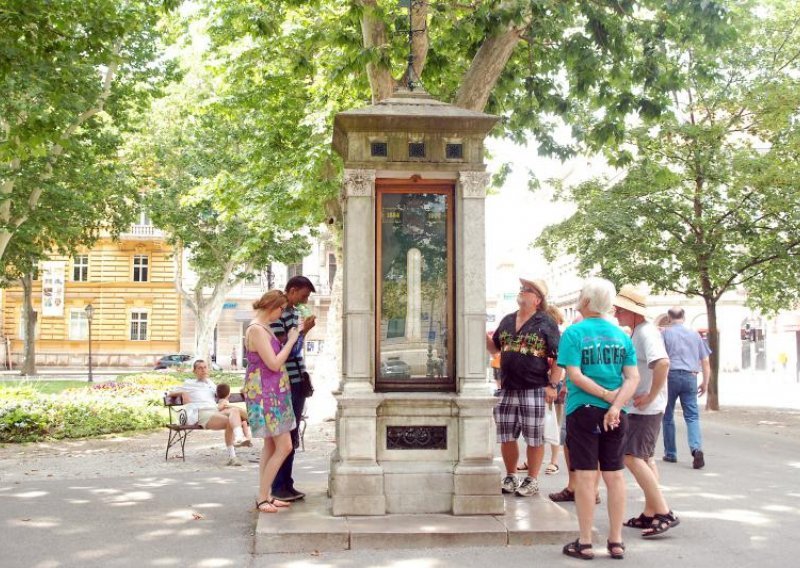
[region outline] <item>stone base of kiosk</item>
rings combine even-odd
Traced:
[[[495,515],[504,513],[504,502],[498,488],[501,471],[492,461],[496,435],[491,411],[497,399],[486,396],[460,396],[450,393],[363,393],[338,395],[337,430],[337,452],[332,456],[329,482],[332,498],[332,513],[336,516],[437,513],[460,515]]]

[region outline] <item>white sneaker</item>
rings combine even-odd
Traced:
[[[510,494],[514,493],[519,486],[519,480],[515,477],[517,476],[509,475],[502,480],[501,486],[502,493]]]
[[[538,480],[531,477],[526,477],[517,489],[516,488],[515,495],[523,497],[529,497],[537,494],[539,490]]]
[[[226,466],[241,466],[243,465],[241,461],[236,457],[231,457],[226,464]]]

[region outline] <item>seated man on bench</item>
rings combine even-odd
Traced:
[[[239,466],[243,464],[236,458],[235,445],[241,445],[246,439],[243,431],[241,414],[237,412],[220,412],[217,405],[216,394],[216,385],[208,378],[209,370],[208,364],[203,360],[196,360],[193,365],[194,379],[187,379],[182,386],[167,394],[171,396],[181,395],[186,408],[189,423],[196,423],[208,430],[225,430],[225,442],[228,454],[228,466]]]

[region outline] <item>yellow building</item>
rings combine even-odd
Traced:
[[[163,233],[150,224],[144,215],[141,224],[135,225],[116,242],[106,238],[100,239],[93,248],[77,253],[74,257],[54,256],[42,268],[33,288],[33,303],[37,314],[36,343],[37,366],[84,367],[88,362],[88,340],[89,332],[86,306],[90,304],[94,307],[91,325],[93,366],[123,366],[151,367],[161,355],[179,351],[180,342],[181,302],[174,285],[176,266],[180,266],[180,258],[173,258],[173,247],[165,241]],[[22,363],[24,321],[22,305],[23,295],[21,286],[5,290],[2,308],[3,333],[15,368]]]

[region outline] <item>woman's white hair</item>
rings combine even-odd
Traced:
[[[598,277],[594,277],[586,280],[580,294],[578,304],[581,305],[584,300],[588,300],[587,308],[591,311],[606,315],[610,313],[613,307],[613,303],[616,296],[616,290],[614,284],[608,280]]]

